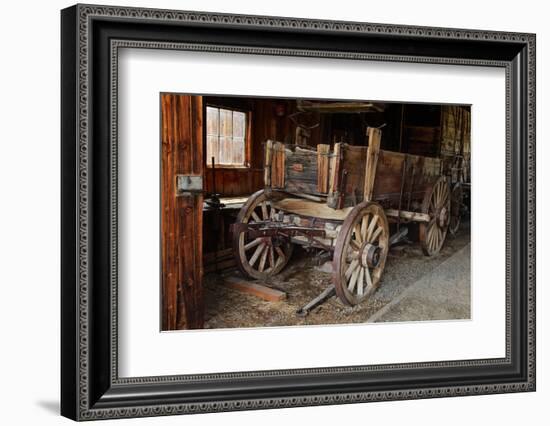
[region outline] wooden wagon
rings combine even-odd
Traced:
[[[354,146],[338,143],[333,146],[320,144],[317,148],[267,141],[265,149],[264,189],[253,194],[241,209],[232,228],[234,250],[238,266],[243,273],[255,279],[263,280],[280,272],[288,262],[295,244],[322,249],[332,258],[333,282],[338,298],[347,305],[356,305],[370,296],[380,284],[390,245],[408,230],[405,224],[414,223],[418,225],[419,238],[424,253],[429,256],[437,254],[445,241],[452,214],[450,180],[442,173],[442,159],[395,152],[380,149],[381,129],[367,128],[368,146]]]

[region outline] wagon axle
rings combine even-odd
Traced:
[[[262,238],[268,240],[276,237],[291,238],[298,235],[303,235],[313,237],[318,237],[325,238],[325,230],[319,229],[295,226],[289,226],[275,222],[270,223],[253,223],[249,224],[243,223],[235,223],[230,226],[231,232],[244,233],[247,238],[251,239]]]

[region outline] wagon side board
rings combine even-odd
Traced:
[[[373,199],[381,203],[384,207],[402,210],[415,210],[414,205],[421,201],[426,193],[440,175],[441,162],[440,158],[434,158],[380,150],[373,190]]]
[[[267,189],[277,190],[311,199],[311,195],[323,197],[314,199],[321,201],[326,197],[326,206],[335,210],[345,209],[356,205],[365,200],[379,202],[384,208],[397,210],[397,216],[402,217],[402,211],[419,212],[424,195],[442,173],[442,164],[441,159],[389,151],[380,149],[381,133],[380,129],[368,128],[369,146],[354,146],[340,143],[336,143],[331,154],[329,145],[323,144],[318,145],[316,150],[295,145],[286,145],[280,142],[267,141],[266,145],[265,164],[265,185]]]

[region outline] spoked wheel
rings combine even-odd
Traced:
[[[432,256],[439,253],[444,242],[448,230],[451,214],[451,201],[449,185],[445,177],[440,177],[426,194],[423,201],[422,212],[429,214],[431,220],[427,223],[421,223],[419,227],[419,234],[420,240],[424,254],[428,256]]]
[[[451,215],[450,219],[449,230],[452,235],[456,235],[459,229],[460,225],[461,217],[461,213],[463,198],[463,194],[462,185],[458,181],[454,186],[451,192]]]
[[[233,234],[233,243],[234,251],[238,266],[242,273],[254,279],[264,280],[268,277],[279,273],[289,261],[293,247],[289,241],[283,237],[267,237],[249,238],[246,232],[242,232]],[[241,209],[237,217],[236,223],[269,223],[275,221],[277,211],[262,189],[252,195]]]
[[[389,248],[389,228],[387,219],[383,209],[379,204],[371,202],[363,202],[355,207],[345,219],[337,238],[333,262],[333,279],[337,295],[344,304],[352,306],[357,304],[368,298],[378,286],[383,272]]]

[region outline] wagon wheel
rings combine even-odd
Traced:
[[[422,212],[427,213],[430,217],[429,223],[421,223],[419,227],[419,234],[420,240],[424,254],[428,256],[432,256],[439,253],[445,239],[449,225],[451,214],[451,201],[449,185],[445,177],[440,177],[425,195],[422,207]]]
[[[336,241],[333,264],[333,279],[337,295],[344,304],[352,306],[357,304],[369,297],[378,286],[383,272],[389,247],[389,231],[388,222],[383,209],[379,204],[371,202],[362,202],[351,211],[344,221]]]
[[[461,216],[461,210],[463,198],[463,194],[462,185],[458,181],[454,186],[451,193],[451,214],[449,226],[449,230],[452,235],[456,235],[460,226]]]
[[[291,243],[284,237],[267,237],[249,238],[245,232],[241,232],[233,234],[233,246],[237,264],[242,273],[254,279],[264,280],[268,277],[279,273],[289,261],[293,247]],[[269,222],[276,220],[275,216],[277,212],[263,190],[261,190],[251,195],[240,211],[236,219],[236,223],[246,223]]]

